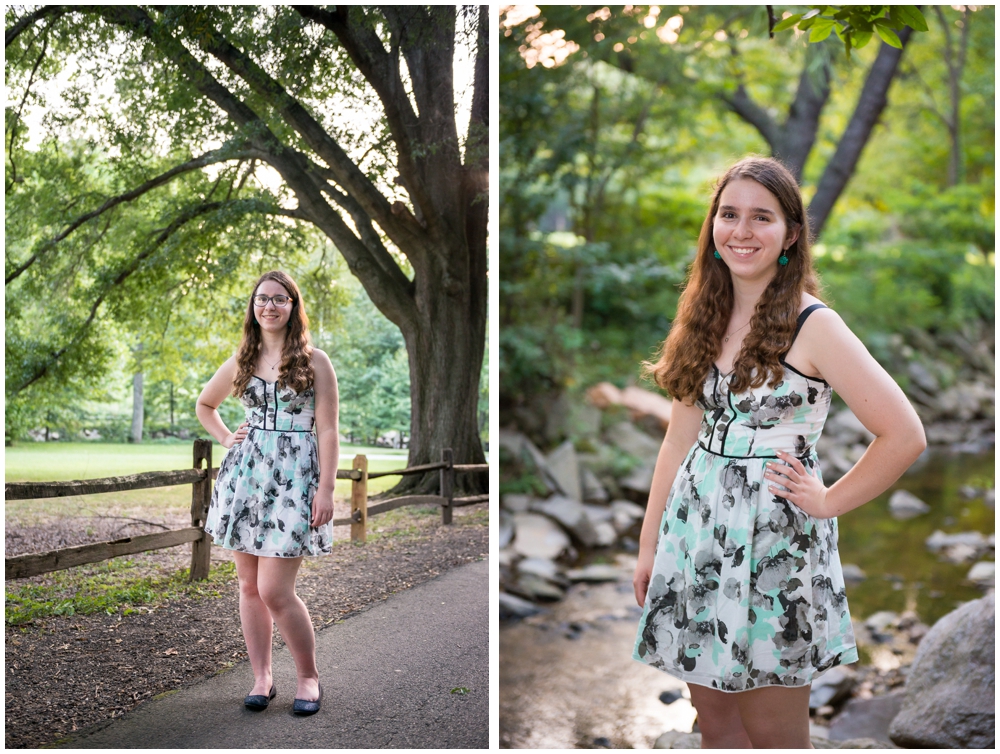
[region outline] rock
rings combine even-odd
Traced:
[[[501,496],[501,507],[513,513],[524,512],[530,510],[531,502],[537,498],[530,495],[514,493],[509,493]]]
[[[995,488],[988,490],[984,493],[984,503],[988,508],[993,509],[995,508]]]
[[[573,442],[567,440],[550,453],[546,459],[548,471],[562,493],[572,499],[578,501],[582,501],[583,494],[580,482],[580,471]]]
[[[501,568],[510,568],[516,560],[518,560],[519,556],[516,552],[509,548],[505,549],[501,548],[498,553],[498,562]]]
[[[569,548],[571,543],[568,536],[559,525],[546,516],[534,513],[518,513],[513,515],[514,533],[512,548],[520,554],[526,557],[556,558]]]
[[[942,618],[929,631],[919,646],[907,678],[906,693],[901,710],[890,727],[891,741],[904,748],[995,748],[995,595],[990,595],[966,604]]]
[[[864,623],[865,628],[869,631],[873,640],[877,642],[886,642],[891,640],[892,634],[888,629],[895,627],[898,623],[899,617],[896,613],[889,611],[880,611],[868,617]]]
[[[868,577],[864,572],[857,564],[842,564],[843,577],[846,583],[851,584],[855,584],[863,582]]]
[[[835,666],[815,679],[812,684],[809,699],[809,709],[817,709],[825,705],[835,705],[850,696],[851,692],[856,684],[856,672],[850,668],[845,666]]]
[[[886,741],[889,737],[889,727],[901,708],[905,692],[900,690],[881,696],[864,699],[857,698],[849,700],[840,713],[830,721],[829,738],[835,741],[845,741],[861,738],[870,738]]]
[[[628,490],[642,497],[648,497],[651,487],[654,470],[654,465],[644,465],[635,469],[624,478],[618,481],[623,490]]]
[[[646,463],[654,465],[662,443],[635,427],[632,423],[626,421],[617,423],[607,430],[607,436],[611,443],[623,451]]]
[[[505,592],[499,592],[499,615],[501,620],[518,619],[530,616],[540,612],[540,608],[529,601]]]
[[[607,503],[610,498],[607,491],[595,475],[590,469],[581,467],[581,473],[580,471],[583,500],[587,502]]]
[[[967,574],[966,579],[980,587],[986,588],[994,586],[995,581],[995,562],[991,561],[982,561],[975,564]]]
[[[890,495],[889,504],[890,514],[897,520],[906,520],[921,515],[930,511],[930,506],[911,493],[905,490],[897,490]]]
[[[583,507],[586,514],[592,524],[596,525],[603,522],[611,523],[613,518],[613,513],[611,508],[607,506],[588,504],[584,504]]]
[[[559,495],[555,495],[545,500],[535,501],[532,505],[532,510],[544,514],[557,521],[566,529],[584,546],[591,547],[597,545],[597,534],[588,516],[584,504],[574,499]]]
[[[554,584],[550,581],[546,579],[530,573],[521,573],[516,582],[516,587],[510,587],[514,591],[523,592],[535,599],[554,601],[561,600],[564,596],[564,590]]]
[[[510,517],[505,511],[501,510],[500,514],[499,529],[499,547],[502,549],[507,547],[513,539],[514,530],[513,529],[513,522]]]
[[[915,383],[923,390],[932,395],[939,392],[941,388],[938,381],[924,365],[916,361],[912,361],[907,366],[907,372],[911,379]]]
[[[545,457],[537,447],[522,433],[502,429],[499,433],[499,445],[518,460],[522,464],[537,471],[540,478],[549,490],[553,492],[559,492],[560,488],[548,469],[548,465]]]
[[[945,548],[942,552],[944,559],[954,564],[962,564],[974,560],[979,552],[976,548],[966,544],[957,544]]]
[[[580,569],[573,569],[566,572],[566,577],[575,582],[608,582],[621,580],[622,574],[621,570],[615,566],[606,564],[592,564]]]
[[[667,731],[659,736],[653,746],[654,749],[701,749],[701,733],[686,733],[679,731]]]
[[[931,552],[935,552],[958,545],[964,545],[978,551],[988,548],[987,538],[981,533],[976,531],[948,534],[936,529],[925,541],[925,545]]]
[[[544,579],[557,583],[564,580],[560,567],[553,561],[546,558],[534,557],[530,557],[519,561],[517,565],[518,574],[531,574]]]
[[[850,444],[862,439],[866,444],[874,441],[875,435],[869,431],[850,409],[846,408],[829,418],[824,427],[824,431],[831,430],[834,434],[842,437],[843,444]]]
[[[925,434],[928,444],[951,444],[963,441],[966,435],[967,429],[965,424],[961,422],[937,422],[930,424],[925,424]]]
[[[618,533],[612,523],[604,521],[594,524],[594,528],[597,538],[596,547],[609,547],[615,544],[617,539]]]
[[[626,531],[631,528],[636,521],[641,521],[645,515],[645,508],[635,503],[625,500],[614,500],[611,504],[612,519],[616,530],[620,533]]]
[[[958,491],[961,498],[965,500],[972,500],[982,496],[982,491],[977,488],[970,485],[961,485]]]

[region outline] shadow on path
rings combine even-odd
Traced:
[[[147,702],[124,717],[61,740],[59,747],[85,748],[487,748],[489,735],[489,600],[488,562],[484,560],[453,569],[437,578],[397,594],[359,614],[317,633],[317,659],[324,688],[322,711],[311,717],[299,718],[290,713],[296,683],[294,665],[286,647],[274,653],[273,666],[278,695],[264,712],[254,713],[243,708],[242,699],[252,685],[252,673],[248,661],[203,682]],[[451,693],[464,687],[468,693]]]

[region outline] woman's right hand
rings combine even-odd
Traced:
[[[225,448],[230,449],[236,444],[240,443],[246,436],[248,432],[248,422],[243,422],[237,429],[237,430],[227,436],[221,443]]]
[[[633,580],[633,585],[637,602],[640,607],[644,607],[649,584],[651,577],[655,551],[648,551],[640,550]]]

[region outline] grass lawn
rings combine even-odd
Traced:
[[[57,481],[117,476],[142,472],[191,468],[193,463],[192,442],[155,442],[141,445],[84,442],[70,443],[53,442],[22,444],[5,449],[5,481]],[[184,485],[94,495],[6,502],[6,525],[30,522],[40,514],[52,516],[114,514],[142,517],[188,512],[191,501],[190,486]],[[380,456],[369,460],[369,471],[382,471],[406,467],[408,451],[358,446],[342,446],[339,468],[350,469],[355,455],[360,454]],[[400,480],[398,475],[369,480],[369,496],[388,490]],[[335,495],[337,500],[349,500],[351,480],[337,480]],[[217,466],[226,450],[217,443],[213,448],[213,465]]]

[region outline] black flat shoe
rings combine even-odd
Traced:
[[[255,711],[260,711],[264,710],[268,707],[270,699],[273,699],[276,695],[276,688],[273,682],[268,696],[260,695],[249,695],[245,697],[244,704],[246,708]]]
[[[295,698],[293,702],[293,714],[301,716],[306,716],[316,714],[320,709],[323,693],[321,684],[319,684],[319,697],[315,700],[303,700]]]

